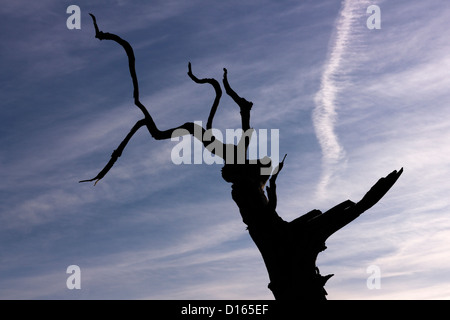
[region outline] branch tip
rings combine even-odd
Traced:
[[[97,39],[100,32],[98,26],[96,22],[96,18],[93,14],[89,13],[89,14],[91,17],[93,21],[94,26],[96,34]]]
[[[94,184],[95,187],[96,185],[101,179],[102,178],[91,178],[93,179],[82,180],[78,182],[80,183],[91,182],[95,180],[96,180]]]

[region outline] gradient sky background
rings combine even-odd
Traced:
[[[196,76],[222,79],[222,68],[226,66],[232,88],[253,103],[252,126],[256,129],[280,129],[280,154],[289,154],[278,180],[278,213],[288,221],[313,209],[326,210],[348,198],[357,202],[379,178],[403,166],[405,171],[395,186],[376,206],[330,238],[317,262],[322,274],[335,273],[326,286],[329,299],[450,299],[450,116],[450,41],[448,35],[450,7],[444,0],[349,1],[324,0],[304,1],[62,1],[7,1],[0,6],[1,36],[0,183],[0,299],[273,299],[265,266],[230,196],[231,186],[220,177],[220,165],[174,165],[171,160],[172,141],[154,141],[145,129],[136,134],[110,173],[94,187],[92,183],[81,184],[77,181],[95,176],[136,121],[143,116],[133,104],[131,82],[123,49],[113,42],[96,40],[89,12],[95,13],[100,29],[120,35],[134,47],[142,100],[162,130],[190,121],[206,121],[214,94],[212,87],[195,84],[186,74],[189,60]],[[213,125],[223,131],[240,127],[238,107],[224,94]],[[66,289],[66,268],[73,263],[81,267],[81,290]],[[81,7],[81,30],[66,29],[67,7],[73,3]],[[368,30],[366,7],[374,4],[381,8],[381,30]],[[371,290],[366,286],[368,266],[375,265],[381,269],[381,288]]]

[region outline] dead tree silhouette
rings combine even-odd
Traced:
[[[142,112],[145,117],[137,122],[112,154],[108,164],[93,178],[79,182],[95,181],[95,184],[106,175],[113,166],[134,134],[141,128],[145,126],[154,139],[161,140],[183,135],[191,135],[201,141],[204,147],[212,153],[224,159],[222,174],[223,179],[232,184],[232,198],[237,205],[251,237],[261,254],[267,269],[270,281],[269,287],[277,300],[322,300],[326,299],[325,283],[332,275],[321,276],[316,265],[316,259],[319,253],[326,249],[325,242],[332,234],[352,221],[379,201],[394,184],[402,173],[403,169],[395,170],[385,177],[378,180],[358,203],[347,200],[324,212],[313,210],[288,223],[276,213],[277,204],[276,179],[284,164],[284,159],[272,170],[270,159],[266,158],[255,161],[248,160],[246,155],[251,137],[250,114],[253,104],[237,94],[230,86],[227,71],[224,67],[223,84],[226,92],[240,108],[243,134],[238,144],[224,144],[213,136],[209,139],[204,139],[205,135],[212,127],[213,119],[222,95],[221,87],[218,81],[209,78],[199,79],[193,74],[191,64],[188,64],[188,76],[198,84],[209,84],[215,89],[215,96],[206,125],[206,129],[197,124],[189,122],[177,127],[163,131],[159,130],[146,107],[139,101],[139,89],[135,66],[135,57],[131,44],[114,34],[100,31],[94,15],[90,14],[95,28],[95,37],[101,40],[111,40],[122,46],[128,57],[129,69],[132,80],[134,103]],[[263,190],[268,181],[269,185]]]

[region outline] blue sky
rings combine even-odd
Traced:
[[[144,129],[136,134],[113,169],[96,186],[77,182],[95,176],[141,114],[132,101],[132,88],[124,51],[115,43],[95,39],[89,12],[95,14],[101,30],[120,35],[134,47],[142,100],[161,129],[174,127],[189,121],[206,121],[214,95],[212,88],[193,83],[186,74],[189,61],[196,76],[222,79],[222,69],[226,66],[231,85],[240,94],[254,103],[251,125],[256,129],[279,129],[279,150],[288,156],[278,180],[278,213],[288,221],[315,208],[324,211],[348,198],[357,202],[378,178],[404,166],[402,178],[376,206],[327,240],[328,249],[319,255],[318,266],[323,274],[335,273],[326,286],[330,299],[450,299],[450,220],[449,215],[450,137],[450,43],[446,35],[450,8],[444,1],[214,1],[74,1],[13,1],[0,6],[2,29],[0,135],[0,258],[0,299],[273,299],[262,258],[247,233],[227,184],[220,176],[221,165],[174,165],[170,157],[176,141],[154,141]],[[240,127],[239,111],[229,97],[223,96],[213,126],[222,131]],[[81,7],[81,30],[66,29],[67,7],[73,3]],[[81,268],[81,290],[66,289],[67,266],[76,264]],[[366,7],[375,4],[381,8],[381,29],[368,30]],[[381,272],[381,289],[367,288],[368,266],[377,265]]]

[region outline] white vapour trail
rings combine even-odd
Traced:
[[[313,122],[316,135],[322,149],[323,165],[323,170],[321,179],[318,188],[319,195],[324,192],[331,179],[345,159],[345,150],[341,145],[335,131],[335,123],[337,119],[336,106],[336,98],[340,88],[336,78],[341,72],[343,57],[347,50],[350,40],[352,27],[359,12],[355,11],[360,7],[358,1],[351,0],[347,0],[343,2],[337,21],[334,36],[329,49],[329,55],[322,74],[320,90],[315,94],[315,108],[313,112]]]

